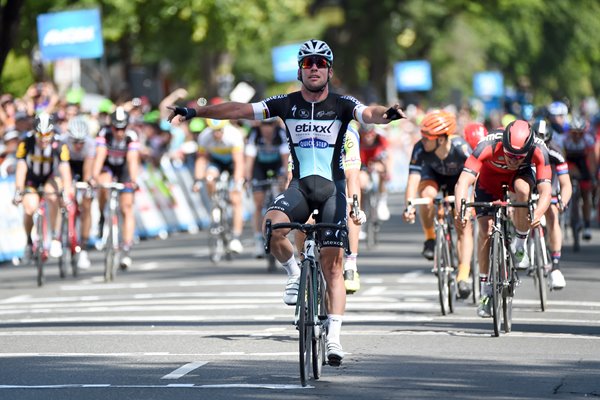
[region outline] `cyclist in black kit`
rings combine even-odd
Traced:
[[[318,222],[346,224],[346,214],[345,174],[342,165],[342,152],[345,134],[349,122],[354,119],[361,123],[386,124],[392,120],[406,117],[397,104],[389,108],[379,105],[365,106],[353,97],[329,93],[329,81],[333,75],[333,53],[325,42],[312,38],[301,45],[298,55],[298,79],[302,84],[301,91],[275,96],[253,104],[229,102],[197,108],[171,107],[170,122],[177,114],[183,120],[196,116],[223,119],[263,119],[279,117],[284,121],[293,164],[293,178],[287,189],[277,197],[266,213],[265,220],[270,219],[273,224],[291,222],[305,222],[315,208],[319,210]],[[346,293],[343,275],[343,250],[345,238],[338,232],[325,232],[321,241],[321,262],[327,285],[327,294],[329,299],[327,345],[327,357],[331,365],[339,365],[344,355],[340,342],[341,324],[346,302]],[[282,263],[288,275],[283,302],[293,306],[297,300],[300,271],[291,243],[285,236],[290,232],[282,229],[273,232],[270,244],[273,255]]]

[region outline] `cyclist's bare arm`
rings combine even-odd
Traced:
[[[252,176],[254,168],[255,159],[256,157],[247,155],[246,157],[245,155],[245,172],[244,170],[246,182],[250,182],[252,180]]]
[[[232,156],[234,168],[233,173],[233,178],[236,185],[241,183],[244,179],[244,157],[243,150],[239,149],[232,152]]]
[[[247,119],[254,120],[255,118],[252,105],[248,103],[231,102],[221,103],[222,104],[211,105],[193,108],[196,116],[204,118],[225,119]],[[168,118],[169,123],[177,115],[175,112],[175,107],[169,106],[168,108],[171,112]],[[180,121],[190,119],[183,116],[179,116]]]
[[[560,188],[561,203],[564,205],[568,204],[571,198],[572,194],[572,187],[571,180],[569,174],[562,174],[558,176]]]
[[[93,171],[92,175],[93,179],[97,179],[100,174],[107,155],[107,148],[104,146],[98,146],[96,150],[96,154],[94,162],[92,171]]]
[[[539,194],[539,198],[537,204],[533,217],[532,226],[537,226],[540,220],[545,213],[551,203],[552,191],[551,183],[544,181],[537,184],[537,189]]]
[[[205,179],[205,174],[208,163],[207,155],[204,153],[198,153],[197,156],[195,163],[194,174],[194,179],[197,180],[201,180]]]
[[[25,160],[22,159],[17,162],[15,179],[16,191],[21,192],[24,190],[25,186],[25,180],[28,168],[27,164]]]
[[[462,201],[468,202],[469,200],[468,196],[469,188],[474,184],[476,180],[476,176],[469,172],[463,171],[460,175],[457,183],[455,187],[455,211],[457,218],[461,208]],[[466,224],[466,220],[462,220],[463,225]]]
[[[68,162],[60,162],[58,166],[58,172],[61,178],[63,190],[66,195],[71,196],[72,194],[72,177],[71,170],[70,166]]]
[[[139,169],[140,162],[139,157],[139,152],[136,150],[129,150],[127,153],[126,160],[128,167],[130,175],[131,182],[135,184],[137,180]]]

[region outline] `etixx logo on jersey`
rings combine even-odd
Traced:
[[[298,143],[299,147],[304,148],[327,148],[329,144],[325,141],[317,138],[308,138],[302,140]]]

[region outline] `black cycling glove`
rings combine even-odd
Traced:
[[[184,107],[180,107],[178,106],[173,109],[174,114],[183,116],[187,120],[189,120],[193,118],[197,115],[196,111],[194,108]]]
[[[386,111],[387,119],[389,119],[390,121],[397,120],[403,118],[404,118],[398,111],[396,108],[392,107],[391,107]]]

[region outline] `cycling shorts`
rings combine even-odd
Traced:
[[[256,185],[255,182],[264,181],[270,178],[277,178],[281,167],[281,160],[273,163],[254,163],[252,179],[252,192],[263,192],[267,190],[269,184]]]
[[[345,179],[335,181],[331,181],[317,175],[312,175],[301,179],[294,178],[286,190],[275,198],[268,210],[276,210],[284,212],[292,222],[304,223],[311,217],[313,210],[317,209],[316,222],[333,223],[347,225],[347,202],[345,190],[346,184]],[[345,247],[347,236],[346,231],[338,230],[324,230],[319,238],[319,242],[322,247]]]
[[[509,192],[514,192],[514,183],[517,178],[525,180],[532,189],[535,184],[535,175],[532,168],[528,167],[529,168],[522,168],[516,171],[508,173],[494,173],[493,176],[489,175],[483,176],[483,179],[493,179],[495,183],[494,190],[493,192],[482,188],[479,183],[482,178],[482,174],[478,177],[475,189],[475,202],[490,202],[502,199],[503,195],[502,190],[502,185],[508,185]],[[494,212],[493,209],[484,209],[476,206],[476,213],[478,217],[485,216],[493,216]]]
[[[104,173],[108,173],[117,182],[122,183],[128,186],[120,192],[123,193],[133,193],[134,189],[129,184],[133,183],[132,182],[129,172],[129,170],[126,164],[118,166],[111,165],[109,164],[105,164],[100,172]]]
[[[436,173],[433,169],[423,167],[421,174],[421,181],[419,187],[422,188],[426,186],[434,186],[438,191],[443,190],[445,195],[454,195],[454,189],[460,175],[443,175]]]

